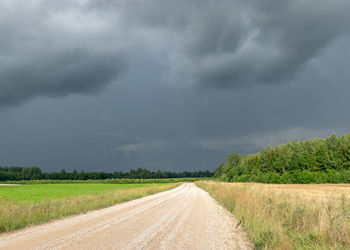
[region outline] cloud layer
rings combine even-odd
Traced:
[[[1,11],[0,31],[2,35],[0,43],[0,106],[13,105],[19,103],[36,96],[63,96],[73,93],[94,93],[99,90],[105,85],[117,79],[125,67],[123,55],[117,42],[108,39],[109,23],[103,23],[101,19],[83,9],[84,5],[80,5],[74,1],[67,1],[65,5],[59,1],[29,1],[24,5],[19,1],[1,1],[0,6]]]
[[[267,0],[262,2],[258,0],[248,1],[237,0],[233,1],[229,0],[214,2],[205,0],[177,1],[168,1],[158,0],[140,1],[93,1],[92,6],[102,11],[119,15],[129,29],[145,29],[151,32],[157,30],[157,35],[163,38],[169,58],[170,66],[179,77],[175,80],[179,82],[188,81],[203,85],[218,87],[242,87],[255,84],[266,83],[279,83],[294,77],[305,63],[320,55],[325,48],[340,37],[349,32],[350,17],[348,13],[350,2],[346,0],[336,0],[331,2],[326,0],[316,1],[306,1],[302,0],[290,1]]]
[[[327,136],[334,132],[340,134],[348,132],[350,120],[348,115],[350,84],[350,47],[349,16],[350,4],[349,0],[249,0],[223,0],[219,1],[199,0],[63,0],[11,0],[0,0],[0,165],[37,165],[48,171],[66,169],[114,171],[140,167],[177,171],[215,168],[229,152],[251,153],[266,145],[318,136]]]
[[[73,93],[93,93],[109,83],[116,80],[124,70],[127,57],[143,50],[153,50],[158,57],[165,57],[167,71],[161,72],[164,82],[192,84],[201,86],[236,88],[265,83],[278,84],[294,77],[307,62],[321,54],[330,44],[349,32],[350,15],[348,13],[350,2],[346,0],[322,1],[308,1],[300,0],[280,2],[276,0],[258,1],[226,0],[214,3],[208,0],[174,1],[167,0],[133,1],[96,1],[27,1],[25,6],[19,1],[4,1],[0,4],[1,12],[0,31],[2,35],[0,43],[0,105],[11,105],[36,96],[61,96]]]

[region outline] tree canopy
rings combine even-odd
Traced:
[[[74,170],[73,172],[66,172],[64,168],[59,172],[43,173],[39,167],[0,167],[0,181],[9,181],[32,180],[44,180],[42,179],[51,180],[94,180],[115,179],[113,178],[122,179],[149,179],[172,178],[200,177],[212,177],[214,173],[208,171],[199,171],[190,172],[188,171],[180,172],[160,171],[162,170],[152,171],[141,168],[135,169],[137,170],[132,169],[128,172],[116,171],[112,173],[110,172],[87,172]]]
[[[334,183],[343,182],[350,182],[350,133],[336,138],[334,134],[329,137],[324,139],[318,138],[296,142],[292,140],[287,143],[273,147],[268,146],[257,153],[253,154],[245,154],[243,155],[236,153],[229,154],[225,163],[220,165],[215,172],[214,177],[227,181],[236,182],[249,182],[286,183],[317,183],[330,182]]]

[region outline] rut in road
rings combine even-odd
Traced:
[[[37,226],[30,227],[16,232],[0,235],[0,249],[252,249],[251,245],[247,240],[241,228],[237,227],[237,221],[229,212],[219,205],[205,192],[192,183],[186,183],[174,189],[132,201],[120,204],[107,208]]]

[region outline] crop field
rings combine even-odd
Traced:
[[[161,184],[95,184],[81,183],[79,184],[47,184],[25,185],[14,185],[12,186],[0,185],[0,233],[15,230],[30,225],[39,224],[66,216],[83,213],[89,211],[114,205],[123,202],[139,198],[167,190],[177,187],[181,183]]]
[[[23,203],[27,203],[38,202],[45,200],[52,200],[60,198],[62,199],[76,196],[80,195],[84,195],[91,194],[89,195],[98,194],[120,190],[125,189],[145,187],[152,185],[153,184],[83,184],[42,184],[26,185],[0,186],[0,199],[23,204]]]
[[[197,186],[207,191],[222,205],[234,214],[243,226],[248,235],[249,239],[255,244],[255,248],[260,249],[350,249],[350,184],[275,184],[241,183],[207,182],[196,182]]]

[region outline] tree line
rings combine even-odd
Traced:
[[[220,165],[216,170],[214,176],[215,177],[225,181],[236,182],[254,182],[277,183],[346,183],[350,182],[350,133],[339,137],[334,134],[327,138],[323,139],[319,138],[297,142],[292,140],[287,143],[273,147],[268,146],[257,153],[251,154],[244,154],[232,153],[227,156],[225,163]]]
[[[89,172],[79,171],[75,170],[71,172],[66,172],[63,168],[60,172],[56,172],[46,173],[42,172],[40,168],[35,166],[33,167],[0,167],[0,181],[10,181],[33,180],[94,180],[117,179],[150,179],[173,178],[205,177],[212,177],[214,173],[209,171],[197,171],[189,172],[191,171],[177,172],[163,171],[159,170],[155,171],[151,171],[143,168],[132,169],[128,172],[116,171],[112,173],[110,172]]]

